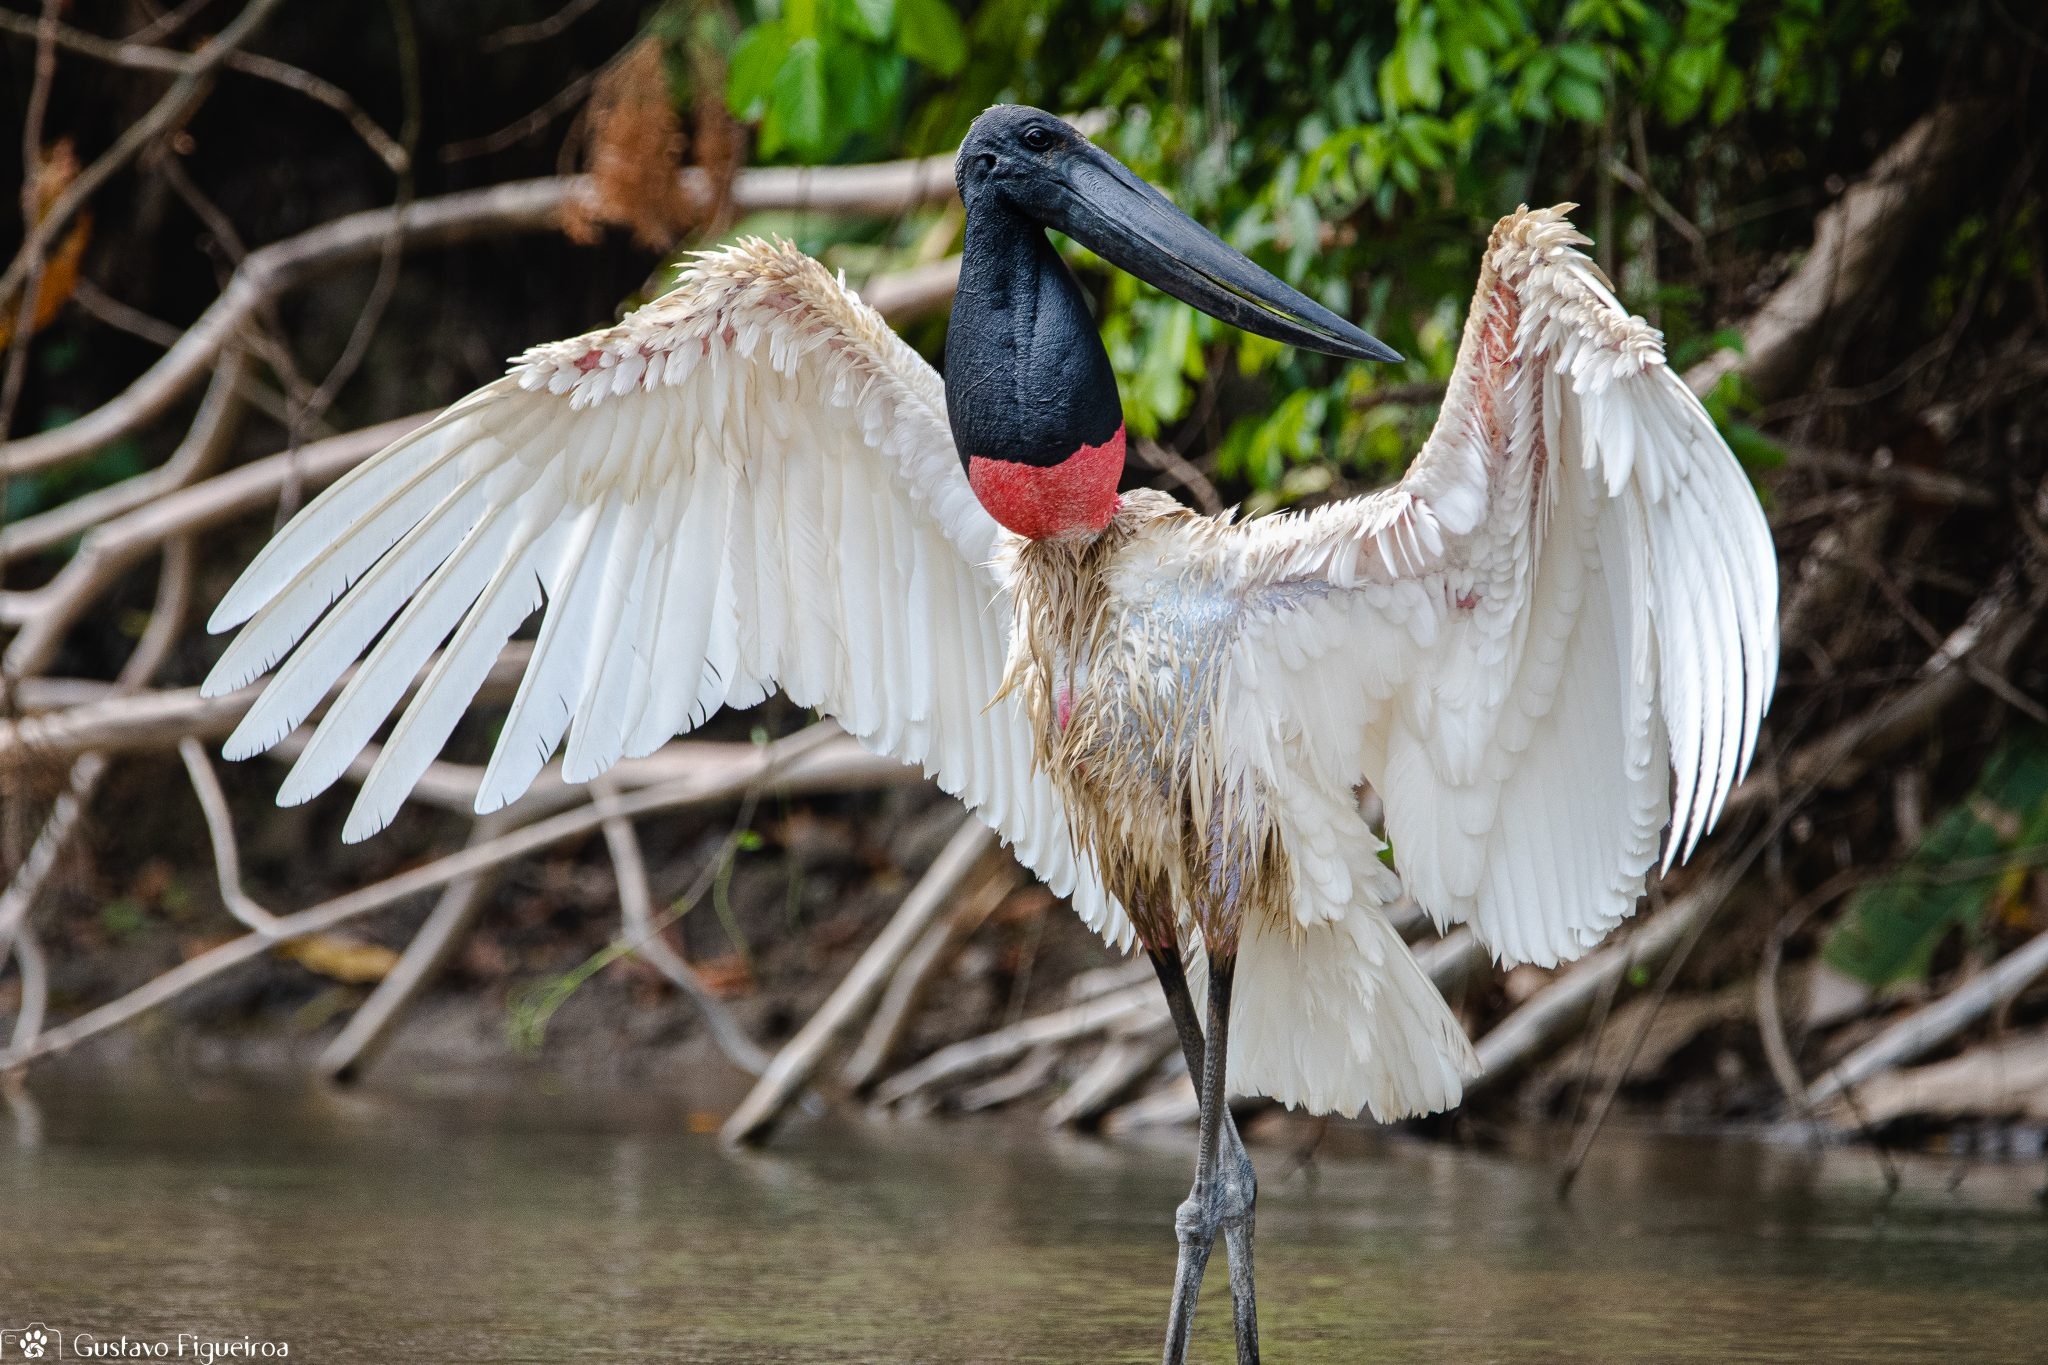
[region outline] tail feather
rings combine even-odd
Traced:
[[[1262,1095],[1315,1112],[1353,1116],[1363,1109],[1382,1122],[1445,1110],[1460,1102],[1464,1080],[1479,1073],[1479,1061],[1462,1027],[1386,918],[1376,908],[1356,906],[1339,918],[1304,927],[1253,917],[1247,921],[1235,973],[1227,1086],[1233,1094]]]

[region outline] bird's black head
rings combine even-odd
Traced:
[[[1044,227],[1060,231],[1128,273],[1229,324],[1289,344],[1351,359],[1398,360],[1397,353],[1265,271],[1185,215],[1159,192],[1064,121],[1026,106],[994,106],[977,119],[960,149],[955,171],[968,220],[961,281],[947,348],[947,394],[956,442],[983,505],[1010,529],[1032,536],[1099,532],[1113,514],[1124,432],[1112,374],[1080,291],[1043,236]]]

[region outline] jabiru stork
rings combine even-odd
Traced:
[[[1748,763],[1776,673],[1776,557],[1756,496],[1701,404],[1666,365],[1659,333],[1621,308],[1562,210],[1518,210],[1494,227],[1438,424],[1401,481],[1303,514],[1204,517],[1149,488],[1120,491],[1126,436],[1116,383],[1084,294],[1045,234],[1057,229],[1129,273],[1240,329],[1335,356],[1393,361],[1392,350],[1243,258],[1066,123],[1037,109],[1001,105],[978,118],[957,157],[966,235],[942,378],[831,273],[790,246],[751,240],[697,257],[673,290],[611,327],[527,351],[500,377],[354,470],[303,509],[254,560],[211,617],[213,631],[243,627],[207,680],[209,693],[238,689],[285,660],[225,746],[230,758],[262,752],[299,726],[367,649],[280,788],[280,803],[304,802],[339,778],[432,661],[361,787],[342,837],[360,840],[385,826],[440,749],[514,629],[541,608],[540,632],[476,798],[481,813],[517,798],[566,736],[564,776],[579,782],[778,687],[879,751],[924,766],[1113,946],[1141,945],[1158,970],[1201,1101],[1197,1177],[1175,1220],[1180,1253],[1163,1358],[1181,1361],[1212,1241],[1225,1233],[1240,1361],[1258,1356],[1252,1261],[1255,1177],[1224,1100],[1232,1092],[1385,1121],[1454,1106],[1477,1061],[1464,1033],[1383,912],[1405,890],[1442,926],[1465,922],[1504,961],[1552,965],[1581,953],[1633,911],[1651,868],[1687,855]],[[1384,836],[1360,815],[1365,783],[1384,799]]]

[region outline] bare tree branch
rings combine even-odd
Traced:
[[[0,528],[0,566],[48,550],[103,523],[151,503],[191,482],[223,457],[237,427],[236,410],[242,400],[241,387],[248,376],[247,355],[239,348],[230,348],[223,356],[186,437],[163,465]]]
[[[390,1039],[402,1014],[439,974],[486,903],[497,878],[495,868],[449,882],[428,917],[395,964],[320,1055],[315,1068],[330,1079],[345,1083],[358,1079]],[[467,842],[471,847],[487,842],[514,826],[505,811],[475,819]]]
[[[107,767],[105,755],[87,751],[73,762],[64,791],[59,794],[31,850],[0,897],[0,961],[4,959],[70,839],[79,826],[93,794]],[[194,569],[189,538],[179,537],[166,542],[157,595],[148,624],[115,684],[124,691],[145,685],[168,658],[189,609]]]
[[[1725,373],[1740,372],[1763,401],[1774,401],[1798,387],[1810,373],[1815,350],[1831,327],[1851,325],[1859,297],[1895,263],[1912,230],[1943,200],[1933,189],[1952,171],[1961,153],[1986,133],[1987,111],[1978,106],[1942,105],[1920,119],[1874,161],[1868,172],[1816,218],[1813,246],[1793,273],[1743,326],[1744,351],[1721,351],[1689,369],[1684,377],[1697,392],[1711,390]]]
[[[757,1078],[769,1068],[770,1059],[718,998],[661,935],[653,917],[652,899],[644,858],[631,820],[610,814],[601,825],[615,870],[620,899],[623,939],[634,952],[653,966],[692,1001],[722,1052],[737,1068]],[[597,790],[597,804],[606,810],[616,806],[618,797],[616,781],[608,779]]]
[[[276,59],[236,49],[224,56],[225,67],[289,89],[333,110],[348,122],[351,128],[393,173],[402,173],[410,163],[406,151],[341,88],[320,77]],[[60,25],[54,41],[59,48],[127,69],[156,71],[177,76],[190,70],[201,54],[182,53],[133,38],[111,39]],[[38,32],[35,20],[0,7],[0,31],[31,38]]]
[[[864,1014],[887,983],[889,975],[926,929],[949,904],[956,888],[995,846],[995,836],[970,813],[886,926],[823,1005],[779,1053],[755,1087],[721,1129],[721,1138],[730,1146],[762,1141],[788,1104],[806,1085],[838,1038]]]
[[[602,0],[568,0],[560,9],[543,19],[529,23],[509,25],[487,36],[480,45],[482,51],[488,53],[515,46],[537,43],[557,36],[594,8]]]
[[[0,374],[0,450],[12,430],[15,413],[26,379],[28,354],[32,340],[47,255],[47,243],[30,250],[26,242],[34,236],[43,208],[43,178],[50,173],[41,141],[55,72],[55,41],[60,0],[45,0],[36,29],[37,42],[32,81],[23,127],[21,150],[23,179],[19,195],[28,264],[4,354],[4,374]],[[7,476],[4,461],[0,461],[0,493],[4,493]],[[0,288],[0,307],[4,307],[9,291]]]
[[[178,750],[207,824],[220,894],[228,911],[247,928],[273,937],[277,931],[277,917],[245,893],[242,882],[239,853],[227,800],[205,749],[199,741],[189,737],[180,742]]]
[[[951,914],[928,928],[892,974],[866,1030],[840,1072],[840,1083],[857,1094],[871,1085],[891,1059],[915,1019],[937,976],[1009,893],[1016,881],[1015,868],[1004,866],[992,873],[979,888],[963,898]]]
[[[402,234],[408,252],[510,233],[555,230],[566,200],[586,191],[585,177],[553,177],[414,201],[401,211],[387,208],[358,212],[250,252],[221,295],[166,354],[116,398],[64,427],[0,444],[0,474],[31,472],[87,454],[157,418],[204,374],[219,353],[265,305],[286,292],[324,274],[380,255],[394,230]],[[749,169],[733,185],[733,205],[739,211],[806,209],[823,213],[888,216],[922,204],[942,201],[955,193],[950,156],[850,167]],[[706,172],[692,167],[683,171],[684,191],[701,204],[709,204],[714,190]]]
[[[196,534],[274,502],[293,476],[319,487],[431,416],[420,414],[333,438],[238,467],[201,484],[175,492],[125,514],[89,533],[77,554],[51,582],[38,591],[0,596],[0,624],[21,627],[0,662],[10,681],[44,670],[73,624],[121,574],[175,536]]]
[[[34,262],[44,255],[94,193],[156,138],[175,129],[192,113],[205,93],[209,77],[259,26],[282,0],[254,0],[222,31],[198,50],[164,95],[142,118],[125,128],[112,146],[73,180],[27,233],[24,241],[6,270],[0,273],[0,298],[10,297],[22,285]]]
[[[45,1033],[29,1048],[0,1055],[0,1073],[55,1054],[145,1014],[191,989],[282,944],[318,933],[554,844],[599,829],[608,817],[642,815],[730,798],[778,780],[786,769],[841,735],[837,727],[825,722],[758,749],[758,760],[745,775],[689,776],[623,797],[606,812],[591,804],[481,842],[311,908],[279,918],[274,933],[245,935],[198,955],[122,997]]]
[[[12,948],[19,975],[21,1001],[10,1039],[9,1052],[18,1052],[33,1046],[41,1034],[48,998],[48,968],[40,942],[30,926],[23,925],[17,932]]]
[[[900,1103],[909,1097],[1015,1059],[1040,1046],[1084,1039],[1143,1016],[1167,1020],[1167,1006],[1155,982],[1147,980],[946,1047],[890,1078],[876,1089],[876,1103],[886,1106]]]

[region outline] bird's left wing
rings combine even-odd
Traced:
[[[1689,853],[1748,764],[1777,669],[1776,560],[1767,525],[1749,482],[1698,400],[1665,363],[1659,333],[1620,307],[1561,210],[1521,210],[1495,227],[1438,424],[1404,479],[1393,488],[1296,516],[1266,517],[1238,528],[1254,600],[1265,602],[1243,637],[1249,732],[1264,724],[1281,761],[1341,792],[1364,778],[1380,792],[1395,863],[1410,893],[1441,923],[1468,922],[1502,959],[1552,964],[1578,955],[1632,911],[1660,847],[1666,867]]]
[[[456,725],[513,630],[546,603],[533,653],[482,780],[477,810],[495,810],[522,794],[565,736],[564,777],[588,781],[625,756],[646,754],[725,706],[750,706],[775,687],[832,715],[869,748],[920,764],[1014,844],[1019,857],[1111,940],[1128,940],[1128,922],[1076,856],[1058,797],[1032,766],[1030,736],[1017,702],[995,703],[1012,613],[989,566],[998,529],[976,501],[956,461],[938,375],[821,265],[787,245],[751,241],[699,258],[673,291],[608,329],[529,350],[509,372],[354,470],[307,506],[257,557],[213,614],[212,630],[243,626],[205,684],[212,694],[246,685],[290,655],[226,744],[231,758],[267,750],[306,719],[359,656],[364,660],[325,715],[279,792],[280,803],[302,802],[333,784],[389,717],[420,670],[441,651],[384,745],[345,825],[344,838],[361,839],[386,825]]]

